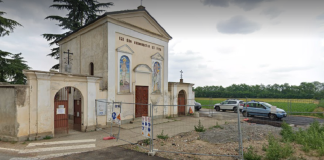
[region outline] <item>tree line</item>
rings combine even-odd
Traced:
[[[257,85],[237,84],[233,84],[227,87],[217,86],[210,86],[198,87],[194,88],[195,93],[195,97],[230,98],[273,98],[296,99],[324,99],[324,83],[319,82],[315,81],[313,82],[303,82],[298,85],[290,85],[287,83],[282,84],[264,85],[263,84]]]

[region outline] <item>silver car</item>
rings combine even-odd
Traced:
[[[228,110],[234,111],[236,114],[239,108],[240,112],[242,111],[243,107],[244,101],[236,99],[229,99],[220,103],[215,104],[214,107],[215,110],[218,111],[222,110],[224,112]]]

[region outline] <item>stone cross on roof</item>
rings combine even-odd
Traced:
[[[181,75],[181,79],[182,79],[182,75],[183,71],[182,70],[180,71]]]

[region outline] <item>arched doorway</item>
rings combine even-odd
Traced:
[[[184,90],[181,90],[178,95],[178,115],[185,115],[185,106],[179,106],[182,105],[186,105],[185,94]]]
[[[81,92],[77,89],[73,87],[65,87],[61,89],[55,94],[54,101],[54,133],[57,134],[68,134],[70,129],[71,130],[81,131],[82,119],[82,115],[83,105],[82,100],[83,98]]]

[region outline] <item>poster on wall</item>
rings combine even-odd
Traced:
[[[100,100],[102,99],[98,100],[97,101],[96,105],[97,111],[97,116],[105,116],[106,115],[106,111],[107,105],[106,100]]]
[[[152,82],[152,87],[153,93],[161,93],[161,66],[159,62],[153,62],[153,67]]]
[[[57,108],[56,114],[65,114],[65,108]],[[64,107],[64,106],[63,105],[63,107]]]
[[[119,83],[120,91],[122,93],[129,93],[130,91],[130,61],[128,57],[124,55],[123,56],[122,55],[120,59],[119,74],[120,72],[119,77],[119,81],[120,79]]]

